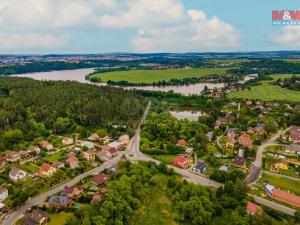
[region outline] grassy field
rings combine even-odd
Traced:
[[[50,216],[50,222],[46,224],[48,225],[64,225],[69,217],[73,215],[72,213],[62,212],[58,213],[52,214]]]
[[[51,162],[59,161],[60,160],[64,159],[66,154],[61,151],[59,152],[57,152],[50,155],[45,158],[46,159]]]
[[[298,91],[294,91],[282,88],[278,86],[272,84],[273,81],[264,81],[263,80],[262,85],[252,87],[250,91],[242,91],[231,93],[227,96],[230,98],[235,98],[252,99],[256,99],[268,101],[276,100],[283,101],[290,101],[299,102],[300,100],[300,92]],[[290,74],[281,74],[277,75],[272,75],[272,76],[274,80],[282,78],[287,78],[293,76]]]
[[[174,155],[151,155],[151,157],[152,157],[163,162],[167,164],[171,164],[173,160],[175,157]]]
[[[294,193],[300,196],[300,182],[298,181],[274,175],[266,174],[264,173],[262,177],[262,180],[283,190],[286,190]]]
[[[96,77],[100,78],[103,82],[107,82],[108,80],[117,81],[127,81],[130,83],[147,83],[151,84],[154,82],[162,81],[163,80],[168,81],[172,79],[178,79],[194,77],[203,77],[214,74],[221,74],[225,73],[229,69],[219,68],[195,68],[191,69],[179,69],[157,70],[142,70],[120,71],[96,74],[91,77]]]
[[[161,186],[154,189],[150,189],[148,194],[143,203],[141,208],[138,209],[130,220],[130,225],[177,225],[177,224],[172,213],[172,204],[166,192],[165,188],[167,177],[163,175],[159,175],[153,178],[159,182]]]

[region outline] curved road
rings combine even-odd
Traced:
[[[256,156],[255,160],[252,164],[249,170],[249,175],[246,177],[245,182],[248,184],[250,184],[256,181],[258,178],[262,170],[262,159],[264,150],[269,146],[274,145],[276,140],[277,139],[278,139],[283,132],[282,130],[279,130],[276,134],[271,137],[268,141],[259,146]],[[284,131],[284,132],[289,129],[289,128]]]

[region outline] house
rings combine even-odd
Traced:
[[[9,173],[9,178],[14,181],[17,181],[22,180],[26,178],[27,174],[26,172],[20,169],[14,168],[12,168]]]
[[[203,173],[206,171],[206,165],[205,161],[201,160],[199,161],[198,162],[193,168],[193,170],[194,172]]]
[[[96,142],[100,140],[100,136],[97,134],[95,133],[91,135],[88,137],[89,142],[90,141]]]
[[[172,163],[172,165],[173,165],[180,168],[187,169],[189,166],[190,168],[190,163],[187,157],[183,156],[176,156]]]
[[[109,191],[107,188],[103,187],[103,189],[102,187],[100,191],[101,193],[106,195]]]
[[[43,225],[47,223],[47,213],[39,209],[36,209],[30,213],[26,214],[22,220],[23,222],[20,224],[25,225]]]
[[[40,152],[40,148],[37,146],[30,146],[28,149],[29,152],[31,153],[35,152],[37,154],[41,153]]]
[[[108,136],[104,136],[106,137],[100,138],[100,141],[104,141],[103,142],[104,145],[108,144],[111,140],[112,139]]]
[[[85,152],[83,152],[83,158],[87,160],[87,161],[91,161],[95,160],[95,152],[93,150],[89,150]]]
[[[254,132],[258,134],[264,133],[265,132],[264,125],[263,123],[258,123],[254,128]]]
[[[214,132],[213,131],[209,131],[211,132],[206,133],[206,136],[209,142],[211,142],[213,137]]]
[[[229,138],[225,144],[226,147],[229,148],[233,148],[235,144],[235,140],[233,138]]]
[[[247,134],[254,134],[255,133],[254,128],[250,127],[247,129]]]
[[[0,156],[0,170],[2,170],[5,166],[5,161],[4,157]]]
[[[29,158],[31,156],[30,152],[25,150],[21,150],[20,152],[19,150],[20,157],[23,158]]]
[[[236,156],[234,159],[234,165],[237,167],[243,167],[245,163],[245,158],[244,157]]]
[[[290,131],[289,140],[290,141],[296,144],[300,144],[300,126],[292,126],[289,131]]]
[[[258,205],[252,202],[248,201],[247,204],[246,208],[246,212],[251,215],[260,214],[262,212],[262,208]]]
[[[274,171],[278,171],[280,169],[287,170],[289,165],[290,164],[286,161],[282,159],[280,159],[276,161],[272,164],[272,170]]]
[[[65,195],[61,195],[63,196],[51,196],[48,201],[49,206],[60,209],[61,208],[65,208],[69,207],[71,203],[71,199],[67,196]]]
[[[85,147],[89,150],[95,149],[94,148],[94,144],[90,142],[86,141],[82,141],[84,142],[81,142],[81,147]]]
[[[177,143],[178,146],[186,146],[187,142],[183,139],[179,139]]]
[[[236,133],[238,129],[236,128],[229,128],[227,132],[227,135],[228,139],[234,139],[236,137]]]
[[[130,140],[130,139],[129,135],[125,134],[119,137],[119,141],[123,143],[124,145],[128,145]]]
[[[109,152],[111,155],[113,157],[117,156],[118,152],[117,149],[109,146],[103,146],[102,149],[103,152]]]
[[[230,167],[230,165],[226,164],[222,165],[221,168],[220,166],[218,170],[223,171],[228,171]]]
[[[41,176],[45,176],[48,177],[53,175],[57,170],[57,169],[53,167],[46,163],[43,163],[40,167],[39,171]]]
[[[238,139],[239,144],[245,148],[248,148],[252,146],[253,142],[253,141],[250,136],[246,133],[243,133]]]
[[[102,152],[97,152],[96,154],[97,158],[104,162],[110,160],[112,157],[111,153],[108,151],[100,151]]]
[[[41,141],[38,143],[41,148],[46,149],[49,151],[53,150],[54,148],[52,144],[51,144],[47,141]]]
[[[92,178],[92,182],[96,185],[101,185],[107,183],[109,180],[110,179],[108,175],[101,173],[103,174],[99,174],[95,176]]]
[[[277,188],[272,191],[272,197],[276,199],[287,203],[293,205],[297,207],[300,207],[300,197],[292,193],[278,189]]]
[[[95,194],[92,199],[91,203],[94,203],[102,201],[102,196],[98,194]]]
[[[79,166],[78,160],[76,156],[74,155],[70,156],[69,156],[67,160],[66,159],[66,163],[70,166],[71,169],[78,168]]]
[[[4,201],[7,197],[8,199],[8,190],[2,187],[0,187],[0,202]]]
[[[229,120],[228,118],[224,117],[222,117],[221,119],[220,117],[221,125],[228,125],[230,121]]]
[[[62,143],[65,145],[70,145],[74,143],[72,142],[74,142],[72,138],[68,137],[64,137],[62,140]]]
[[[53,163],[52,162],[51,166],[57,169],[60,169],[65,167],[65,164],[62,162],[57,161]]]
[[[73,198],[79,196],[81,194],[81,190],[80,190],[76,187],[65,186],[62,192],[62,195],[65,195],[69,197],[69,198]]]
[[[17,152],[9,152],[8,154],[7,152],[6,159],[8,162],[15,162],[19,160],[20,160],[20,154]]]
[[[118,150],[120,150],[126,146],[123,142],[118,141],[114,141],[114,142],[108,144],[109,147],[114,148]]]

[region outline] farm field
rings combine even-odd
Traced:
[[[266,174],[264,173],[262,177],[262,179],[263,181],[275,186],[276,187],[281,189],[284,190],[292,192],[300,196],[300,182],[298,181],[274,175]]]
[[[230,98],[235,98],[254,99],[258,99],[266,101],[278,100],[281,101],[290,101],[299,102],[300,100],[300,92],[286,89],[280,87],[272,84],[273,81],[264,81],[263,80],[262,85],[252,87],[250,91],[242,91],[231,93],[227,96]],[[282,78],[287,78],[293,76],[290,74],[281,74],[277,75],[272,75],[272,76],[274,80]]]
[[[130,83],[147,83],[151,84],[154,82],[162,81],[163,80],[168,81],[172,79],[179,79],[195,77],[204,77],[209,75],[218,74],[223,74],[229,69],[221,68],[194,68],[192,69],[179,69],[157,70],[139,70],[121,71],[111,72],[96,74],[90,77],[95,77],[100,78],[103,82],[107,82],[108,80],[117,81],[127,81]]]

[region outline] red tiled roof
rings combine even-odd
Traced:
[[[109,176],[108,176],[105,174],[100,174],[98,175],[97,175],[92,178],[93,182],[97,184],[98,185],[100,185],[106,183],[108,180],[109,182]]]
[[[297,206],[300,207],[300,197],[294,194],[290,193],[286,191],[281,190],[276,188],[276,189],[273,190],[272,195],[274,197],[282,200],[289,203]]]
[[[45,163],[43,163],[40,168],[41,171],[47,172],[52,168],[49,164]]]
[[[102,196],[97,194],[95,194],[92,199],[94,201],[101,201],[102,200]]]
[[[252,146],[253,142],[253,141],[248,134],[244,133],[238,138],[238,140],[240,145],[245,146],[243,147],[248,147]]]
[[[50,145],[48,141],[40,141],[39,144],[41,147],[46,148]]]
[[[10,152],[7,154],[7,158],[12,159],[18,157],[19,157],[19,153],[15,152]]]
[[[69,157],[67,157],[69,158],[65,161],[70,164],[74,163],[78,161],[76,157],[76,156],[73,155]]]
[[[180,145],[186,145],[186,141],[183,139],[179,139],[181,140],[178,140],[177,144]]]
[[[256,214],[254,213],[258,213],[261,212],[262,208],[258,205],[254,203],[250,202],[248,202],[246,208],[246,210],[250,212]]]

